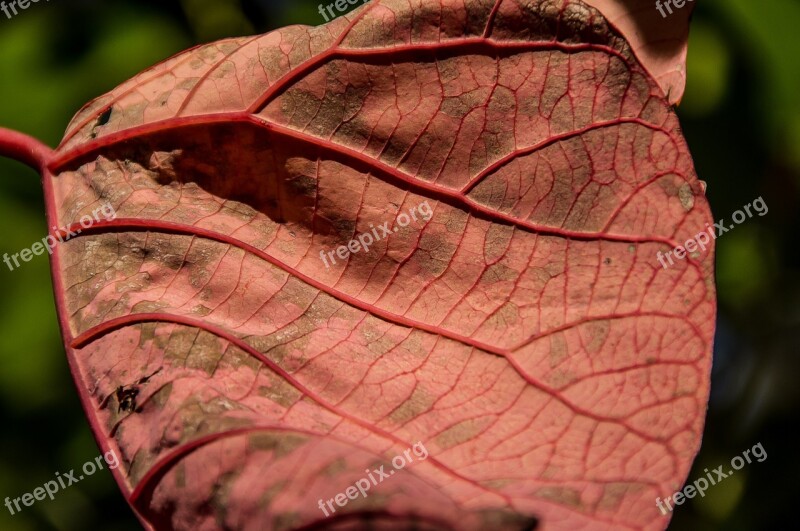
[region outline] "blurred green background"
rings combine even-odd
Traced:
[[[800,164],[800,39],[800,2],[793,0],[702,0],[695,11],[690,41],[687,92],[678,112],[701,178],[709,184],[707,194],[716,218],[730,220],[731,213],[762,195],[770,213],[751,219],[718,240],[719,315],[709,416],[701,453],[690,476],[690,481],[761,441],[769,458],[750,466],[676,510],[671,530],[753,530],[794,528],[792,514],[800,468],[794,432],[798,419],[800,320],[800,252],[798,248]],[[33,5],[9,21],[0,13],[0,125],[26,132],[55,147],[71,117],[83,104],[158,61],[192,45],[223,37],[259,33],[292,23],[321,24],[315,1],[218,0],[104,1],[57,0]],[[41,256],[13,272],[0,270],[0,499],[18,496],[51,479],[55,472],[77,467],[99,455],[71,382],[57,326],[47,258]],[[13,517],[0,506],[0,529],[7,531],[36,530],[140,529],[106,469]],[[0,254],[17,252],[46,234],[41,186],[34,172],[16,163],[0,158]]]

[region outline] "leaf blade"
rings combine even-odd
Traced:
[[[53,208],[60,223],[74,223],[90,206],[109,200],[119,213],[115,221],[97,224],[58,250],[68,326],[64,335],[107,437],[126,456],[128,492],[143,515],[184,528],[216,522],[295,526],[321,518],[313,499],[292,493],[255,501],[249,494],[259,480],[246,472],[251,462],[272,470],[304,459],[251,451],[246,433],[279,430],[340,439],[375,459],[425,441],[432,457],[386,484],[399,500],[408,480],[444,489],[446,499],[431,505],[366,499],[348,505],[355,515],[384,509],[397,516],[414,513],[469,528],[497,520],[511,529],[537,518],[546,525],[617,525],[655,529],[667,524],[651,506],[654,497],[685,477],[699,442],[708,385],[714,304],[710,253],[659,272],[655,253],[695,233],[711,217],[669,104],[619,36],[606,26],[587,23],[600,15],[573,1],[554,13],[543,3],[475,3],[451,12],[423,2],[418,13],[394,3],[366,6],[347,19],[315,29],[292,27],[257,38],[210,45],[170,60],[87,108],[72,124],[53,164]],[[326,269],[318,256],[427,201],[432,203],[432,217]],[[162,367],[167,367],[142,386],[138,410],[124,415],[100,399]],[[315,489],[331,497],[357,479],[354,467]],[[218,470],[201,479],[195,453],[220,454]],[[175,69],[195,64],[195,70],[172,104]],[[278,58],[275,74],[250,75],[264,58]],[[339,458],[308,462],[308,482]],[[104,126],[91,122],[112,106]],[[125,346],[124,353],[105,360],[105,353]]]

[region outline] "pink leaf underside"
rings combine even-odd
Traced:
[[[653,503],[682,485],[699,446],[707,400],[715,308],[712,248],[662,269],[655,256],[705,228],[712,218],[675,115],[658,85],[600,13],[578,1],[379,1],[318,27],[292,26],[259,36],[229,39],[191,49],[161,63],[89,104],[73,119],[45,180],[50,225],[69,226],[106,204],[114,207],[116,219],[99,221],[56,248],[53,267],[59,313],[74,377],[99,444],[122,458],[115,478],[142,521],[158,529],[289,529],[335,523],[337,529],[377,528],[468,529],[638,529],[663,529],[667,523]],[[429,453],[326,518],[318,506],[419,441]],[[319,256],[426,203],[432,213],[327,267]]]

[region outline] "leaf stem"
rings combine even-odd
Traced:
[[[4,156],[21,162],[42,173],[44,172],[47,163],[52,156],[53,150],[48,146],[37,139],[28,135],[15,131],[0,127],[0,156]]]

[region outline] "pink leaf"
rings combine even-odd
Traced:
[[[623,32],[613,29],[600,12],[576,0],[405,2],[375,1],[322,27],[293,26],[257,37],[230,39],[194,48],[152,68],[86,106],[73,120],[60,147],[48,161],[45,182],[49,225],[82,230],[52,255],[61,324],[75,381],[99,443],[122,457],[116,480],[144,523],[159,529],[294,529],[311,526],[398,528],[525,529],[662,529],[668,522],[654,503],[681,486],[699,446],[708,392],[715,307],[712,248],[663,268],[656,257],[704,230],[712,218],[675,115],[654,76],[671,86],[669,67],[643,68],[623,34],[640,50],[620,11],[607,11]],[[320,505],[416,445],[428,455],[407,454],[408,466],[325,516]],[[365,234],[374,235],[368,249],[343,246]],[[100,208],[114,209],[114,219],[85,220]]]

